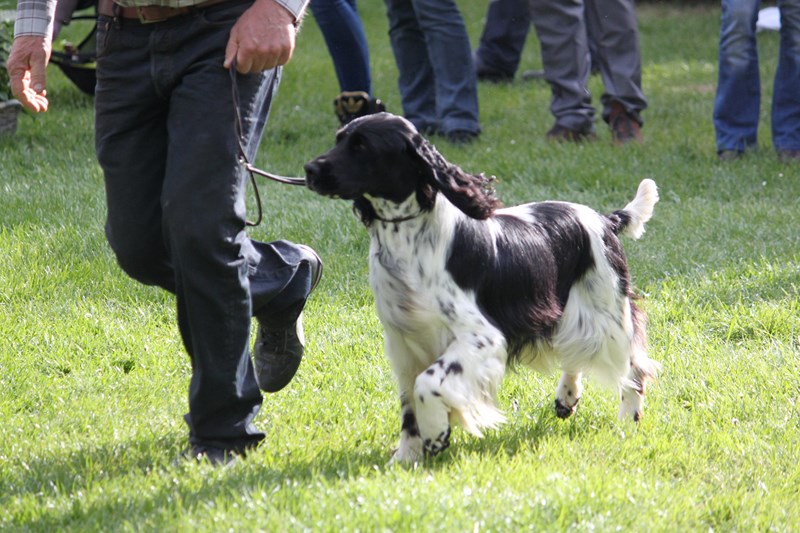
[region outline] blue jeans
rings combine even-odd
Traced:
[[[718,84],[714,107],[713,117],[718,151],[728,150],[740,152],[757,145],[757,134],[761,95],[756,37],[756,24],[760,0],[723,0],[720,39]],[[778,67],[775,75],[771,113],[772,121],[772,142],[777,150],[800,150],[800,0],[780,0],[778,4],[781,15],[780,44]]]
[[[310,289],[310,266],[303,250],[285,240],[269,244],[252,241],[245,232],[245,195],[247,180],[238,159],[230,72],[222,67],[226,43],[233,24],[252,1],[233,0],[157,24],[142,25],[137,21],[99,17],[96,104],[96,152],[104,174],[107,200],[106,236],[122,269],[136,281],[160,287],[176,295],[178,328],[192,364],[187,421],[191,443],[241,451],[255,445],[265,436],[252,425],[262,401],[248,350],[252,314],[276,324],[298,315]],[[247,156],[253,158],[268,117],[271,96],[279,71],[239,76],[238,83]]]
[[[389,22],[389,36],[399,72],[398,83],[404,114],[420,131],[447,133],[458,131],[480,132],[479,120],[477,83],[469,39],[461,14],[453,0],[385,0]]]
[[[310,7],[316,21],[322,33],[331,57],[340,87],[340,91],[363,91],[371,95],[371,73],[370,69],[368,45],[362,23],[358,13],[355,0],[311,0]]]

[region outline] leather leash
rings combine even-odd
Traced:
[[[258,210],[258,219],[254,222],[246,221],[246,226],[256,227],[263,221],[263,209],[261,197],[255,177],[256,174],[277,182],[292,185],[305,186],[306,182],[305,178],[299,177],[289,177],[275,174],[259,169],[250,163],[244,148],[244,138],[241,115],[239,109],[239,95],[237,79],[236,63],[235,58],[230,67],[232,96],[235,118],[235,130],[239,151],[239,162],[248,173],[253,187]],[[273,71],[265,104],[269,110],[271,106],[278,72],[276,66]]]

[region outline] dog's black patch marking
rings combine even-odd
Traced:
[[[445,372],[448,375],[452,373],[455,374],[459,374],[463,373],[463,369],[462,365],[458,362],[452,362],[447,368]]]
[[[410,411],[404,412],[401,429],[406,432],[408,436],[414,437],[419,436],[419,431],[414,413]]]
[[[569,204],[556,202],[541,202],[527,206],[528,215],[534,220],[533,224],[509,214],[497,214],[491,219],[500,225],[501,231],[493,232],[484,223],[470,219],[462,219],[457,225],[448,255],[446,268],[460,288],[476,292],[481,309],[502,332],[507,340],[511,358],[519,354],[522,347],[541,338],[549,338],[562,313],[572,286],[594,267],[589,233],[579,220],[577,213]],[[496,235],[496,242],[492,243],[492,235]]]

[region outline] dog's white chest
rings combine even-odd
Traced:
[[[375,298],[377,310],[381,320],[403,331],[430,330],[442,327],[440,316],[441,297],[438,293],[443,284],[445,274],[444,263],[445,259],[437,248],[425,243],[425,237],[421,232],[401,231],[394,231],[375,232],[371,241],[370,260],[370,282]]]

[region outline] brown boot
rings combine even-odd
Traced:
[[[641,143],[643,140],[641,132],[641,126],[634,117],[625,110],[621,103],[614,101],[611,105],[611,111],[608,120],[612,135],[612,142],[616,145],[622,145],[631,142]]]

